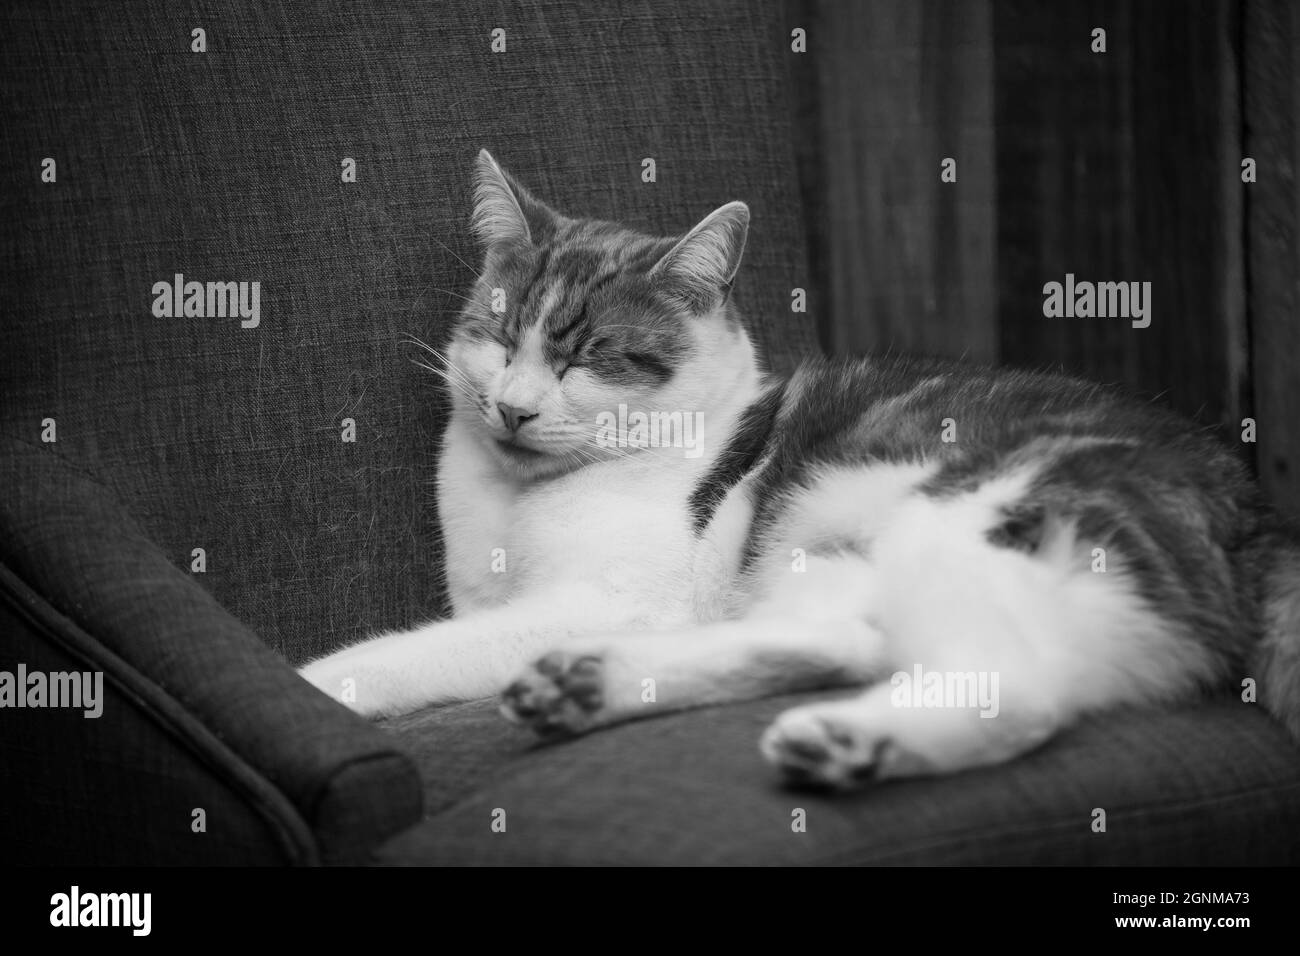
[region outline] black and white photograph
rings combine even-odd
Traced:
[[[1117,937],[1163,928],[1239,942],[1271,921],[1257,909],[1300,855],[1300,6],[1287,0],[552,0],[417,2],[12,0],[0,13],[0,345],[0,860],[35,896],[0,904],[6,923],[170,939],[168,888],[248,885],[307,892],[292,874],[262,884],[250,868],[326,867],[339,888],[434,886],[411,868],[874,867],[954,873],[953,890],[994,878],[1052,889],[1060,917]],[[890,897],[887,875],[854,882]]]

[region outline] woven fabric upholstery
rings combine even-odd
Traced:
[[[45,448],[0,438],[0,643],[0,670],[103,671],[106,700],[98,719],[61,709],[5,709],[0,715],[0,792],[21,797],[20,811],[0,813],[0,840],[13,859],[28,862],[330,862],[362,859],[373,844],[420,819],[421,795],[417,770],[391,739],[306,684],[281,657],[221,608],[189,575],[177,570],[93,478]],[[193,808],[205,809],[209,828],[200,835],[189,829]]]
[[[886,783],[854,794],[833,796],[784,788],[758,753],[758,737],[782,709],[842,693],[786,697],[680,713],[612,728],[572,741],[540,746],[527,732],[499,721],[488,701],[430,710],[386,722],[423,768],[429,817],[421,827],[395,837],[379,854],[392,864],[902,865],[1295,865],[1300,862],[1300,763],[1288,734],[1257,706],[1233,700],[1163,713],[1109,715],[1086,723],[1039,750],[1010,764],[944,777]],[[1094,808],[1106,810],[1106,832],[1093,832]],[[805,832],[792,831],[793,809],[805,809]],[[492,831],[494,809],[506,811],[506,832]]]
[[[791,288],[807,285],[789,111],[790,42],[780,3],[663,5],[550,2],[502,7],[466,0],[441,4],[251,3],[194,5],[158,0],[125,8],[60,2],[7,4],[0,26],[0,71],[7,94],[0,134],[0,253],[9,277],[0,290],[6,344],[0,356],[1,429],[34,441],[46,417],[56,419],[59,451],[75,461],[94,462],[171,560],[188,569],[192,548],[206,548],[209,571],[198,580],[228,609],[295,662],[380,629],[407,625],[439,613],[439,537],[431,484],[441,423],[435,382],[412,364],[406,333],[441,342],[477,256],[467,230],[470,162],[482,146],[556,207],[662,232],[684,231],[715,206],[737,197],[751,203],[755,221],[736,295],[764,348],[781,367],[815,346],[809,315],[791,313]],[[261,282],[261,325],[245,330],[235,318],[154,318],[152,286],[178,273],[191,280]],[[44,157],[57,160],[57,183],[39,179]],[[357,182],[340,182],[343,158],[356,159]],[[356,420],[357,442],[341,442],[341,419]],[[206,30],[207,53],[191,52],[193,29]],[[657,183],[641,182],[645,157],[657,162]],[[494,28],[506,30],[506,53],[490,51]]]

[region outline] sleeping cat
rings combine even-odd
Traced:
[[[722,206],[680,238],[649,237],[608,222],[565,217],[530,195],[484,151],[477,161],[472,225],[485,255],[441,368],[453,398],[437,478],[453,619],[365,641],[305,666],[303,676],[363,714],[379,716],[502,693],[502,712],[544,734],[571,733],[680,708],[804,689],[858,686],[857,695],[792,708],[762,735],[761,753],[793,780],[843,788],[868,779],[946,772],[1015,758],[1087,713],[1128,705],[1157,706],[1255,679],[1260,700],[1300,734],[1300,549],[1264,509],[1239,460],[1178,416],[1096,385],[1067,378],[913,358],[807,361],[787,380],[766,375],[729,295],[746,243],[749,209],[738,201]]]

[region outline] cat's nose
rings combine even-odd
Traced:
[[[538,417],[538,413],[531,413],[524,409],[501,402],[497,402],[497,407],[505,425],[512,433],[517,431],[521,425],[530,420]]]

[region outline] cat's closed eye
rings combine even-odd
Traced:
[[[504,365],[507,367],[512,364],[514,356],[518,348],[517,343],[511,335],[505,330],[497,330],[492,336],[495,341],[502,346],[505,351],[505,356]]]
[[[609,343],[609,338],[598,338],[583,340],[563,362],[562,366],[557,371],[557,375],[561,380],[571,368],[582,368],[588,366],[599,353],[603,347]]]

